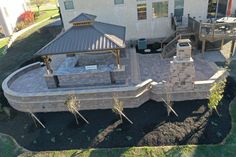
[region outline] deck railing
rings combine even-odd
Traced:
[[[236,22],[234,23],[201,23],[200,25],[199,34],[199,38],[203,40],[216,41],[216,40],[225,39],[231,39],[236,37]]]

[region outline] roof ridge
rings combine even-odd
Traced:
[[[114,38],[108,35],[103,31],[98,28],[94,25],[90,25],[93,27],[107,38],[113,42],[115,44],[120,47],[124,47],[124,42],[122,45],[116,41],[115,40]]]
[[[82,13],[77,16],[68,22],[72,23],[77,22],[75,20],[80,17],[82,16],[86,18],[87,20],[91,20],[91,21],[95,20],[97,16],[95,15],[90,14],[82,12]]]

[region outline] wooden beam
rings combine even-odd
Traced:
[[[117,68],[120,69],[120,64],[121,66],[120,59],[120,50],[114,50],[115,55],[116,59]]]
[[[232,42],[230,54],[230,58],[231,57],[234,55],[235,45],[235,39],[233,39]]]
[[[48,74],[52,74],[53,72],[53,71],[50,65],[51,60],[49,56],[44,56],[42,57],[45,64],[46,68]]]
[[[202,43],[202,52],[204,55],[206,43],[206,40],[203,40]]]
[[[224,37],[221,42],[221,49],[223,49],[224,43]]]

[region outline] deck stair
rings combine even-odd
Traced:
[[[164,42],[168,41],[168,43],[167,44],[163,46],[162,55],[163,58],[168,58],[173,57],[176,53],[176,45],[179,39],[183,39],[188,38],[193,35],[194,35],[194,33],[186,27],[182,27],[177,30],[167,38],[166,37],[166,41],[165,39]],[[170,40],[171,39],[173,40]]]

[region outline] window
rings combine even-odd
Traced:
[[[175,0],[174,15],[178,17],[179,17],[183,16],[184,10],[184,0]]]
[[[73,0],[66,0],[68,1],[64,1],[65,10],[70,10],[74,9],[74,5]]]
[[[143,20],[147,19],[147,8],[145,3],[143,4],[137,4],[137,10],[138,20]]]
[[[174,11],[174,16],[176,17],[177,21],[177,22],[181,22],[182,20],[182,19],[184,12],[184,0],[175,0]]]
[[[166,1],[162,1],[164,2],[154,2],[152,3],[153,15],[154,18],[167,17],[168,17],[168,2]]]
[[[124,0],[114,0],[114,3],[115,5],[124,4]]]
[[[217,18],[226,16],[227,6],[228,4],[228,0],[209,0],[208,5],[208,18]]]

